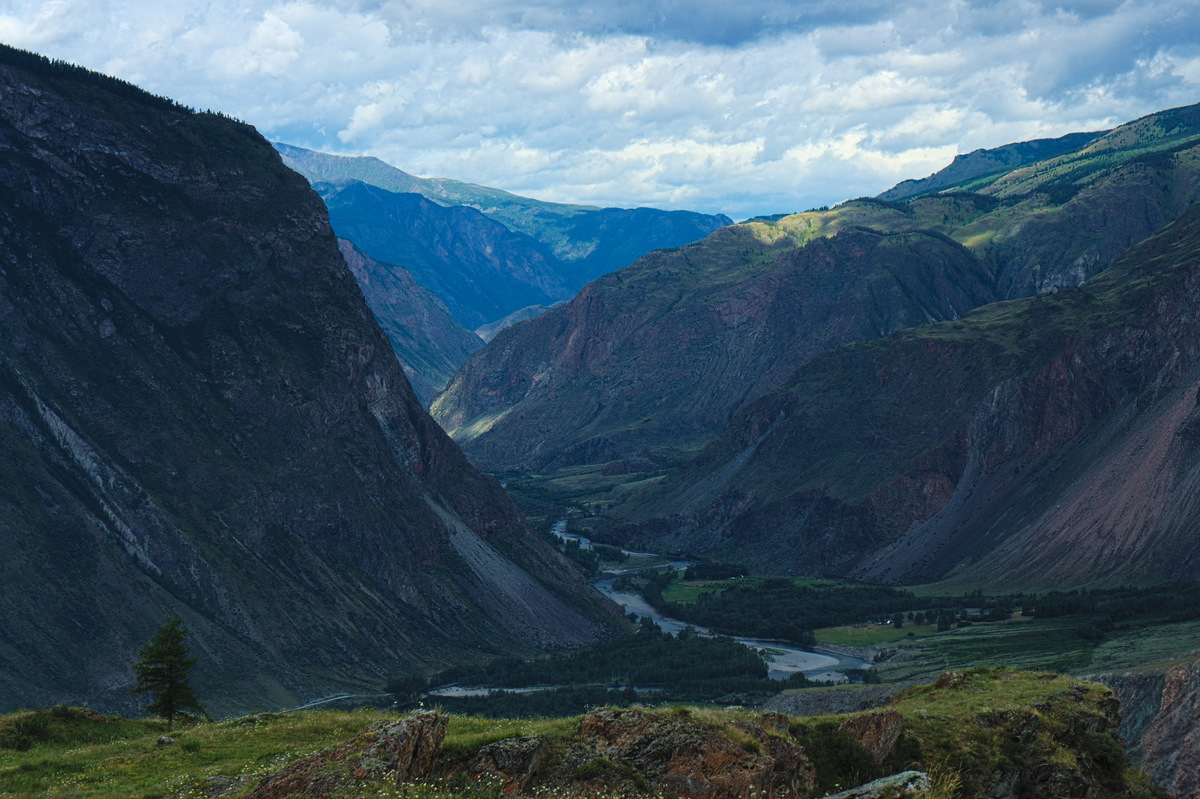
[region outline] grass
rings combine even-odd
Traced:
[[[891,625],[881,624],[864,624],[823,628],[814,631],[818,643],[862,647],[908,641],[937,634],[937,625],[908,623],[898,629]]]

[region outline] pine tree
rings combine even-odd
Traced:
[[[169,733],[176,715],[190,709],[201,713],[205,712],[188,681],[188,672],[198,660],[190,656],[184,641],[187,631],[180,618],[173,612],[160,626],[151,640],[138,649],[139,662],[132,665],[137,677],[137,684],[133,692],[150,694],[153,700],[143,708],[150,713],[166,717]]]

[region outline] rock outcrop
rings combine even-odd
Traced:
[[[1200,797],[1200,659],[1161,669],[1147,669],[1142,671],[1097,675],[1096,679],[1111,688],[1119,700],[1122,721],[1120,729],[1131,760],[1174,797]]]
[[[433,772],[446,732],[449,717],[433,711],[421,711],[397,722],[377,722],[355,737],[339,745],[298,761],[266,779],[247,795],[247,799],[285,799],[289,797],[320,799],[346,794],[357,786],[399,785],[422,780]]]

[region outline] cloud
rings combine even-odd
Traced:
[[[1200,9],[1173,2],[918,0],[900,6],[891,2],[656,0],[537,1],[484,0],[218,0],[172,4],[142,0],[6,0],[0,12],[0,40],[111,73],[195,107],[216,109],[247,120],[273,139],[332,152],[375,155],[413,173],[462,179],[553,200],[627,206],[653,205],[725,212],[736,217],[800,209],[882,191],[902,179],[923,176],[947,164],[955,153],[1078,130],[1100,129],[1159,109],[1200,100]]]

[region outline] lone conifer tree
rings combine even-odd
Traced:
[[[184,640],[187,633],[180,618],[173,612],[160,626],[151,640],[137,650],[140,661],[132,666],[138,678],[134,693],[151,693],[152,701],[143,707],[146,711],[166,718],[170,733],[176,715],[188,709],[201,713],[205,712],[188,681],[188,672],[198,659],[189,656]]]

